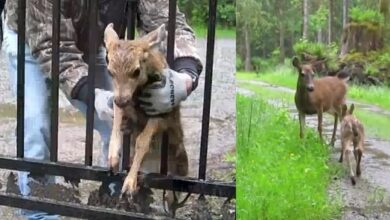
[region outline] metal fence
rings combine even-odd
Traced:
[[[59,84],[59,72],[60,14],[61,0],[53,0],[52,76],[51,99],[51,128],[50,161],[39,161],[24,158],[24,97],[25,67],[24,67],[26,0],[18,0],[19,5],[18,14],[18,58],[17,105],[17,157],[0,156],[0,168],[14,170],[89,180],[99,181],[116,180],[122,180],[126,174],[122,172],[114,177],[108,169],[92,166],[94,103],[94,87],[97,44],[96,36],[98,13],[98,0],[89,0],[90,9],[89,14],[89,47],[88,62],[89,66],[88,79],[88,90],[89,96],[87,114],[85,152],[84,166],[70,163],[58,162],[58,106]],[[167,159],[168,155],[167,144],[167,135],[164,134],[162,143],[160,173],[144,174],[142,183],[144,187],[193,193],[203,195],[208,195],[231,198],[235,198],[235,183],[207,181],[206,175],[211,98],[216,19],[217,0],[209,0],[209,17],[207,41],[207,50],[205,72],[204,104],[203,108],[199,168],[198,178],[167,176]],[[43,211],[72,217],[100,219],[153,219],[145,215],[115,210],[93,207],[85,205],[48,201],[40,199],[0,193],[0,205]],[[176,0],[169,0],[169,7],[167,59],[170,66],[173,62],[174,54],[176,11]],[[135,24],[137,9],[137,0],[128,0],[128,18],[127,39],[133,39],[135,34]],[[130,151],[130,137],[125,135],[123,143],[123,164],[128,166]]]

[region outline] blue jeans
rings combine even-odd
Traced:
[[[50,81],[40,68],[36,60],[31,54],[29,47],[26,44],[25,57],[25,116],[24,120],[25,126],[24,132],[25,132],[24,142],[25,148],[24,154],[26,158],[45,160],[49,160],[50,126],[50,89]],[[3,48],[7,56],[8,61],[9,75],[12,92],[16,96],[17,86],[17,34],[4,25],[4,37]],[[108,157],[108,146],[113,122],[101,121],[95,113],[94,127],[100,134],[103,143],[102,152],[102,157],[100,163],[101,166],[106,166],[106,162]],[[96,86],[103,89],[112,90],[112,86],[111,81],[107,72],[104,48],[101,48],[98,55],[97,59]],[[28,184],[33,179],[28,176],[28,172],[18,172],[18,183],[21,194],[27,196],[30,194],[31,190]],[[22,210],[22,214],[29,220],[47,220],[58,219],[58,215],[50,215],[46,213],[34,211]],[[87,107],[85,104],[77,100],[70,100],[72,104],[85,114]],[[51,176],[46,176],[43,180],[44,183],[55,183],[55,177]]]

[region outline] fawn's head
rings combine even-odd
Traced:
[[[314,85],[313,80],[315,75],[314,66],[324,62],[324,60],[316,61],[311,63],[303,64],[301,63],[297,57],[294,57],[292,61],[293,66],[297,69],[299,74],[298,81],[300,84],[305,86],[306,90],[310,92],[314,91]]]
[[[354,110],[354,104],[351,104],[350,108],[348,109],[347,105],[345,103],[342,108],[342,113],[341,118],[343,118],[348,115],[352,115]]]
[[[161,80],[161,70],[167,66],[165,58],[158,50],[160,45],[166,38],[166,34],[165,25],[161,25],[160,27],[139,39],[133,40],[120,40],[117,34],[113,28],[113,24],[109,24],[105,29],[104,38],[108,56],[108,71],[112,74],[114,87],[114,102],[119,107],[124,107],[128,105],[134,105],[133,99],[136,93],[146,85],[146,84]]]

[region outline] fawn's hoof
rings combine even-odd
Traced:
[[[356,183],[355,177],[351,177],[351,181],[352,185],[355,185]]]
[[[137,177],[133,177],[127,176],[124,182],[122,189],[122,194],[125,194],[131,197],[135,195],[137,191]]]

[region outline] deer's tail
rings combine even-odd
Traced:
[[[338,72],[336,76],[340,79],[346,82],[347,81],[350,79],[350,73],[346,71],[342,70],[339,72]]]

